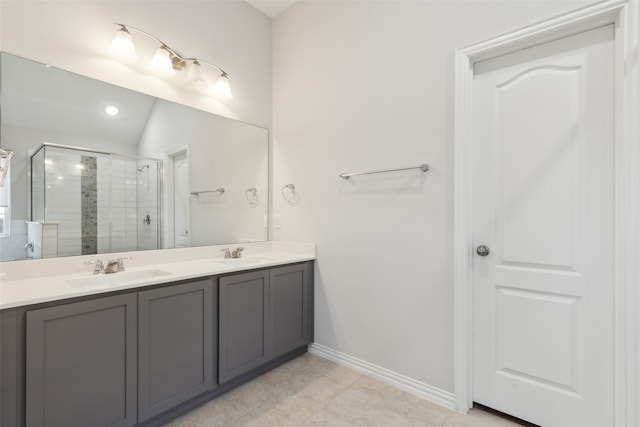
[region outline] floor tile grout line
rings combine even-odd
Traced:
[[[223,427],[229,426],[233,424],[245,416],[250,412],[250,410],[245,412],[244,412],[240,415],[234,418],[229,422],[224,424]],[[229,402],[236,403],[238,402],[234,402],[226,396],[226,392],[222,397],[226,399]]]
[[[297,424],[298,427],[303,425],[319,413],[323,411],[327,411],[328,404],[334,400],[346,390],[350,386],[345,386],[342,390],[330,399],[319,405],[315,411],[311,415],[307,417],[301,422]],[[305,379],[310,379],[313,381],[315,381],[325,377],[327,373],[327,369],[321,370],[312,370],[313,372],[305,377]],[[303,379],[297,382],[299,383],[305,380]]]
[[[410,401],[400,404],[404,392],[390,384],[354,370],[339,365],[323,363],[314,357],[299,358],[296,363],[277,371],[273,370],[240,386],[245,388],[232,399],[230,395],[231,391],[220,396],[224,404],[229,404],[228,411],[223,418],[215,417],[217,407],[212,407],[191,416],[184,414],[184,418],[166,426],[193,426],[200,427],[209,426],[216,419],[215,424],[227,427],[245,425],[256,425],[265,420],[282,420],[282,425],[309,426],[328,426],[327,421],[334,418],[348,426],[352,410],[362,411],[361,405],[363,397],[369,396],[384,416],[409,416],[412,420],[421,419],[428,425],[435,427],[444,427],[456,425],[460,422],[471,427],[486,426],[488,421],[497,421],[500,426],[515,426],[519,425],[507,422],[503,424],[484,411],[471,411],[466,418],[453,411],[447,410],[441,413],[436,410],[423,406],[420,401]],[[317,423],[309,423],[314,417],[318,417]],[[424,405],[437,405],[425,400]],[[386,388],[398,389],[396,394]]]

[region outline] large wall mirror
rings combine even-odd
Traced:
[[[5,53],[0,53],[1,149],[14,152],[7,181],[0,191],[0,261],[9,261],[35,258],[263,241],[268,240],[266,221],[268,210],[268,130],[112,85]]]

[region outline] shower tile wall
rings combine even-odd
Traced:
[[[25,220],[11,220],[11,238],[3,238],[0,253],[0,261],[7,261],[21,259],[33,255],[25,249],[25,242],[27,242],[27,226]]]
[[[158,222],[160,219],[158,213],[158,193],[157,189],[158,185],[158,163],[151,161],[145,161],[139,164],[139,169],[143,169],[138,174],[138,217],[139,221],[138,226],[138,250],[158,249]],[[148,214],[151,223],[142,222]],[[148,164],[150,167],[143,167]]]
[[[136,163],[130,160],[112,159],[106,156],[82,156],[76,152],[65,150],[53,150],[48,147],[46,155],[46,217],[34,217],[34,220],[45,220],[59,222],[59,233],[58,256],[67,256],[137,250],[137,221],[136,216],[137,178]],[[83,187],[81,180],[82,168],[93,168],[95,187],[91,187],[88,180]],[[95,158],[95,166],[86,166],[81,157]],[[86,207],[95,202],[95,212]],[[37,210],[38,200],[34,205],[34,215]],[[83,213],[83,197],[87,202]],[[91,236],[97,234],[97,241]]]
[[[110,211],[111,221],[111,252],[129,251],[137,249],[137,229],[138,225],[136,205],[137,203],[137,174],[136,163],[131,160],[127,160],[111,158],[111,207]]]
[[[98,239],[98,253],[106,253],[110,252],[111,243],[110,234],[111,225],[110,224],[111,219],[109,199],[111,192],[110,174],[111,172],[110,159],[107,157],[99,157],[97,164],[97,190],[99,195],[98,202],[98,221],[97,225]]]
[[[98,217],[98,199],[97,176],[97,161],[96,157],[86,156],[81,156],[81,248],[82,255],[93,254],[98,253],[98,235],[97,231]]]
[[[41,221],[45,220],[45,213],[44,209],[45,197],[45,167],[46,165],[44,161],[45,150],[43,149],[36,153],[33,157],[31,165],[31,180],[32,186],[30,190],[32,193],[32,197],[33,203],[31,207],[32,211],[32,219],[35,221]],[[25,234],[26,232],[26,224],[25,226]]]
[[[79,166],[81,162],[81,155],[74,153],[70,153],[60,150],[53,150],[47,147],[45,165],[45,191],[46,209],[44,218],[34,216],[34,220],[43,220],[59,222],[58,256],[65,256],[80,255],[82,250],[81,231],[82,214],[81,209],[81,170]],[[34,198],[34,206],[40,203]],[[36,189],[34,185],[34,197]]]
[[[137,162],[129,158],[50,147],[46,147],[33,158],[32,174],[33,194],[32,221],[58,222],[58,256],[71,256],[131,251],[158,248],[158,225],[159,219],[158,192],[158,164],[154,160]],[[24,251],[11,247],[12,258],[25,256]],[[151,224],[145,224],[141,221],[149,213]],[[146,164],[150,165],[139,171]]]

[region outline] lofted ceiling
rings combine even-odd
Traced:
[[[297,1],[299,0],[245,0],[250,4],[256,8],[264,13],[271,18],[274,18]]]
[[[103,140],[125,144],[137,144],[142,133],[155,102],[153,97],[51,67],[44,66],[12,55],[2,54],[2,123],[19,127],[43,130],[56,134],[72,135],[95,140]],[[116,116],[107,116],[104,108],[110,105],[117,107],[120,113]]]

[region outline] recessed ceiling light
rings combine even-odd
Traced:
[[[111,106],[107,106],[105,109],[106,114],[113,116],[117,115],[119,113],[119,109],[117,107],[113,106],[109,105]]]

